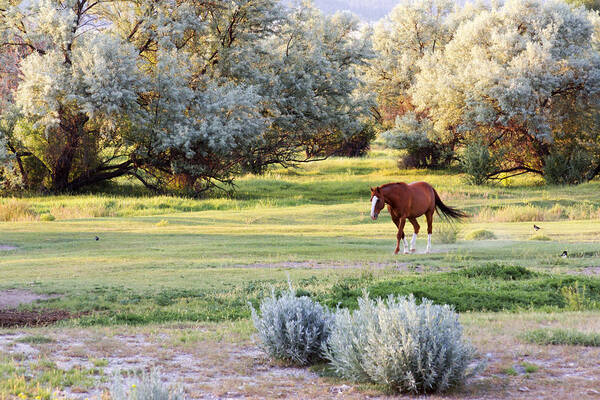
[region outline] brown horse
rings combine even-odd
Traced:
[[[415,252],[416,240],[420,227],[417,221],[418,217],[425,215],[427,220],[428,242],[426,252],[429,253],[431,249],[431,242],[433,215],[435,211],[441,212],[445,218],[459,220],[468,216],[467,214],[457,209],[447,206],[442,202],[434,188],[426,182],[415,182],[410,184],[402,183],[389,183],[379,187],[371,188],[371,218],[375,221],[386,203],[393,221],[398,228],[397,243],[394,254],[399,252],[400,241],[403,240],[405,254],[409,254],[408,243],[404,233],[404,227],[407,218],[415,228],[409,252]]]

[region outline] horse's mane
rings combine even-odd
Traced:
[[[395,182],[393,183],[388,183],[381,186],[380,185],[380,189],[391,186],[396,185],[406,184],[403,182]]]

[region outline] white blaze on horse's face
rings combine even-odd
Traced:
[[[372,220],[376,220],[378,216],[378,215],[375,211],[378,200],[379,200],[377,196],[373,196],[372,200],[371,215]]]

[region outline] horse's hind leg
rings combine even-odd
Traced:
[[[397,227],[398,229],[400,226],[400,219],[391,209],[390,211],[390,215],[391,213],[392,220]],[[401,237],[400,236],[398,232],[397,239],[397,243],[394,252],[394,254],[398,254],[399,250]]]
[[[428,238],[426,252],[426,253],[430,253],[431,249],[431,245],[432,227],[433,218],[434,210],[433,210],[425,214],[427,215],[426,216],[427,224]]]
[[[420,226],[416,218],[412,217],[414,218],[409,218],[409,220],[413,226],[414,230],[414,231],[411,242],[410,248],[410,252],[416,252],[416,243],[418,232],[419,234]]]

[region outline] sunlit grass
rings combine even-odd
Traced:
[[[0,288],[17,287],[65,295],[29,307],[65,308],[86,314],[72,324],[143,324],[172,321],[217,321],[245,319],[248,315],[247,301],[255,302],[273,286],[280,287],[290,277],[302,290],[322,296],[343,284],[376,287],[376,282],[401,281],[412,274],[474,267],[489,263],[527,267],[535,271],[558,273],[581,271],[600,262],[597,246],[600,241],[600,221],[592,212],[600,201],[594,194],[600,187],[598,182],[568,188],[539,186],[539,182],[525,177],[511,181],[509,186],[468,187],[460,174],[450,171],[398,170],[393,156],[385,150],[361,159],[336,158],[295,169],[272,168],[265,176],[245,176],[237,181],[237,191],[231,197],[217,191],[204,199],[133,194],[110,194],[63,196],[31,196],[19,199],[0,199],[0,204],[22,205],[35,216],[52,215],[55,219],[3,222],[0,240],[1,274]],[[369,188],[388,181],[430,181],[448,204],[465,210],[475,216],[448,233],[438,219],[434,220],[433,252],[425,255],[426,225],[423,220],[416,254],[395,256],[396,228],[385,211],[375,223],[369,219]],[[549,241],[529,240],[535,232],[531,220],[540,213],[544,218],[538,224]],[[471,231],[488,231],[498,240],[476,240],[469,236]],[[559,257],[564,250],[569,250],[569,259]],[[407,224],[406,232],[410,237],[413,228]]]

